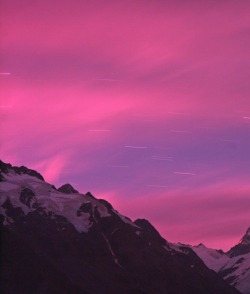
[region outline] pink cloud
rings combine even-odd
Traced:
[[[6,32],[4,47],[15,55],[25,56],[24,63],[20,65],[24,71],[29,68],[27,75],[31,76],[34,71],[39,73],[35,84],[40,83],[42,78],[47,86],[47,92],[51,92],[53,85],[65,79],[75,87],[79,80],[84,84],[86,80],[111,78],[124,80],[118,85],[112,85],[113,95],[120,96],[126,94],[126,101],[131,100],[131,94],[142,112],[146,112],[150,109],[151,115],[159,115],[159,111],[165,108],[175,111],[186,111],[202,115],[207,114],[221,114],[222,110],[230,112],[238,106],[246,107],[250,106],[241,93],[232,93],[232,87],[243,88],[247,81],[237,78],[238,72],[247,70],[244,66],[248,56],[245,32],[248,26],[246,2],[239,4],[233,1],[226,5],[220,4],[215,7],[192,1],[187,5],[162,4],[162,3],[142,5],[135,3],[129,5],[110,1],[100,6],[99,2],[85,3],[74,2],[74,4],[65,1],[62,9],[58,11],[56,4],[47,2],[42,4],[28,5],[15,11],[15,23],[9,24],[7,16],[13,14],[13,6],[6,8]],[[94,95],[93,104],[98,105],[101,99],[95,99],[94,93],[103,97],[110,97],[104,102],[114,101],[102,83],[95,81],[90,91],[76,93],[77,97],[92,100]],[[59,96],[61,101],[68,97],[57,92],[53,97],[54,102]],[[99,109],[103,108],[104,104],[99,104]],[[52,82],[48,77],[52,74]],[[45,90],[42,83],[43,95]],[[48,61],[43,73],[42,70]]]
[[[104,193],[100,198],[105,198],[109,201],[122,213],[129,216],[134,220],[137,218],[147,218],[166,239],[171,242],[179,242],[196,245],[201,242],[210,247],[220,249],[228,250],[239,241],[246,228],[246,224],[249,219],[248,215],[249,199],[249,189],[245,192],[239,192],[236,187],[236,191],[228,190],[228,192],[215,194],[214,190],[210,191],[205,189],[199,193],[195,191],[188,193],[166,193],[159,196],[153,192],[149,195],[136,198],[127,197],[123,195],[118,196],[113,192]]]
[[[0,76],[2,84],[1,106],[12,106],[0,109],[3,120],[1,124],[1,153],[4,159],[18,165],[24,164],[39,170],[47,180],[59,185],[65,181],[75,182],[85,193],[85,189],[102,194],[123,212],[134,218],[146,216],[170,241],[197,242],[200,237],[209,245],[222,244],[226,249],[235,239],[239,230],[244,230],[243,225],[248,226],[246,213],[249,169],[248,165],[249,131],[246,117],[250,117],[249,83],[249,37],[249,1],[221,1],[214,3],[207,1],[103,1],[9,1],[3,4],[2,31],[3,71],[12,72],[9,77]],[[167,162],[152,160],[152,156],[173,156],[173,162]],[[126,150],[125,145],[147,146],[146,150]],[[66,179],[65,169],[72,171],[71,179]],[[170,186],[170,188],[148,188],[149,185]],[[109,132],[89,132],[97,129],[109,129]],[[127,169],[111,168],[111,166],[127,165]],[[194,173],[194,177],[174,172]],[[220,244],[219,239],[221,234],[226,242]]]
[[[65,169],[69,159],[69,158],[65,153],[63,154],[58,154],[50,158],[47,158],[46,161],[41,161],[37,163],[32,167],[36,170],[42,171],[41,172],[46,182],[54,184],[53,183],[59,179],[61,175],[61,174]]]

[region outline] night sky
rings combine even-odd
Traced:
[[[1,159],[14,165],[23,165],[35,169],[44,175],[46,181],[58,186],[68,182],[83,193],[90,191],[98,198],[106,198],[120,212],[131,218],[147,218],[168,241],[194,244],[203,243],[208,246],[227,250],[237,242],[250,224],[249,212],[250,206],[250,81],[250,0],[179,0],[175,1],[151,0],[21,0],[1,0],[1,17],[0,104]]]

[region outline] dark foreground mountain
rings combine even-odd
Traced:
[[[199,246],[195,246],[191,247],[196,253],[204,262],[207,266],[215,271],[225,280],[230,284],[245,294],[250,294],[250,227],[238,244],[233,247],[226,254],[222,251],[208,248],[201,244]]]
[[[152,225],[148,221],[141,219],[134,222],[118,213],[107,201],[94,198],[91,193],[83,194],[78,193],[74,188],[67,184],[57,190],[53,185],[46,183],[41,175],[24,167],[13,167],[0,161],[0,212],[1,234],[0,293],[7,294],[48,294],[66,293],[75,294],[152,294],[238,294],[237,290],[230,286],[213,271],[207,268],[201,260],[190,248],[172,245],[162,238]]]

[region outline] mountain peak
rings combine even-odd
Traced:
[[[241,238],[240,244],[250,245],[250,227],[249,227],[246,232],[242,239]]]
[[[233,247],[229,250],[228,255],[231,257],[237,256],[245,254],[250,253],[250,227],[249,227],[246,232],[245,234],[237,245]]]
[[[74,189],[72,185],[68,183],[65,184],[58,188],[58,192],[59,191],[66,194],[70,194],[79,193],[78,191]]]
[[[18,166],[12,166],[12,165],[8,163],[4,163],[4,162],[0,160],[0,182],[4,180],[4,178],[3,174],[7,174],[11,172],[13,172],[20,175],[25,174],[35,177],[43,181],[44,181],[44,179],[42,175],[36,171],[28,168],[24,166],[16,167]]]
[[[166,245],[167,242],[166,241],[159,233],[149,221],[145,219],[136,219],[134,222],[134,224],[138,226],[143,229],[143,230],[141,234],[149,241],[155,243],[155,242],[162,245]]]
[[[202,243],[199,244],[194,247],[201,247],[205,248],[206,246]]]

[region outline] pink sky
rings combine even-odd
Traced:
[[[1,159],[16,165],[25,165],[42,173],[48,181],[58,186],[68,181],[82,193],[90,191],[98,198],[106,198],[122,213],[132,218],[148,218],[168,241],[196,244],[202,242],[208,246],[228,249],[238,241],[250,224],[249,214],[250,200],[250,110],[249,87],[250,4],[249,0],[205,1],[192,0],[164,1],[104,1],[64,0],[58,1],[2,0],[1,5],[1,62],[0,69]]]

